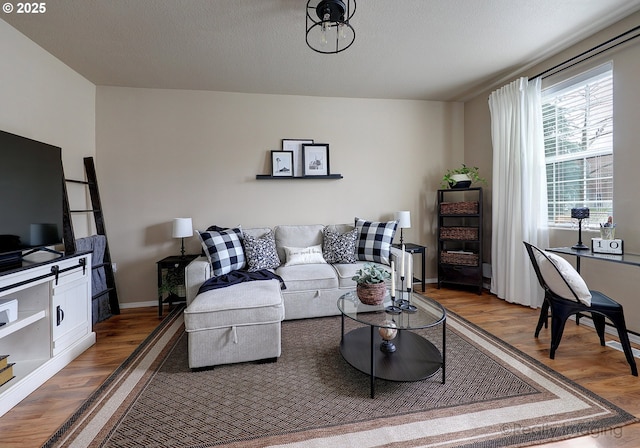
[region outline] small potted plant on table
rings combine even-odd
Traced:
[[[356,293],[361,302],[370,305],[378,305],[382,303],[386,294],[386,286],[385,281],[389,279],[391,275],[389,271],[377,265],[366,263],[363,268],[357,270],[356,275],[351,278],[357,283]]]

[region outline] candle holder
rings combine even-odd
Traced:
[[[385,308],[385,312],[389,314],[396,315],[401,313],[402,309],[397,305],[396,300],[394,296],[392,296],[391,299],[391,305],[390,305]]]
[[[412,289],[410,285],[408,285],[407,290],[407,296],[408,300],[403,300],[402,304],[400,306],[401,310],[408,313],[413,313],[417,312],[417,308],[416,306],[411,304],[411,293]]]
[[[398,300],[398,305],[402,311],[404,308],[408,303],[408,301],[404,299],[404,290],[405,292],[404,283],[405,277],[401,275],[401,284],[400,291],[401,297],[399,301]]]

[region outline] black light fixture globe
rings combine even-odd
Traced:
[[[588,249],[588,246],[584,245],[582,241],[582,220],[590,217],[590,212],[589,208],[585,207],[578,208],[571,208],[571,217],[574,219],[578,219],[579,224],[579,228],[578,241],[576,245],[572,246],[572,249],[579,250],[584,250]]]
[[[345,50],[351,46],[355,40],[355,31],[351,25],[350,21],[354,14],[356,9],[356,0],[309,0],[307,3],[306,20],[306,42],[309,47],[317,52],[325,54],[334,54]]]

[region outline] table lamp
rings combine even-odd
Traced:
[[[411,226],[410,211],[399,211],[395,213],[395,218],[398,222],[398,226],[400,229],[400,244],[403,244],[403,228],[410,228]]]
[[[181,257],[184,257],[185,252],[184,245],[184,237],[191,237],[193,234],[192,218],[174,218],[173,223],[172,238],[181,238]]]
[[[578,208],[571,208],[571,218],[578,219],[579,227],[578,241],[576,245],[572,246],[572,249],[579,250],[585,250],[589,248],[582,243],[582,220],[589,217],[590,213],[589,212],[589,208],[585,207]]]

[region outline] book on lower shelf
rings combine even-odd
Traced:
[[[13,367],[16,363],[8,363],[8,355],[0,355],[0,387],[15,377],[13,373]]]

